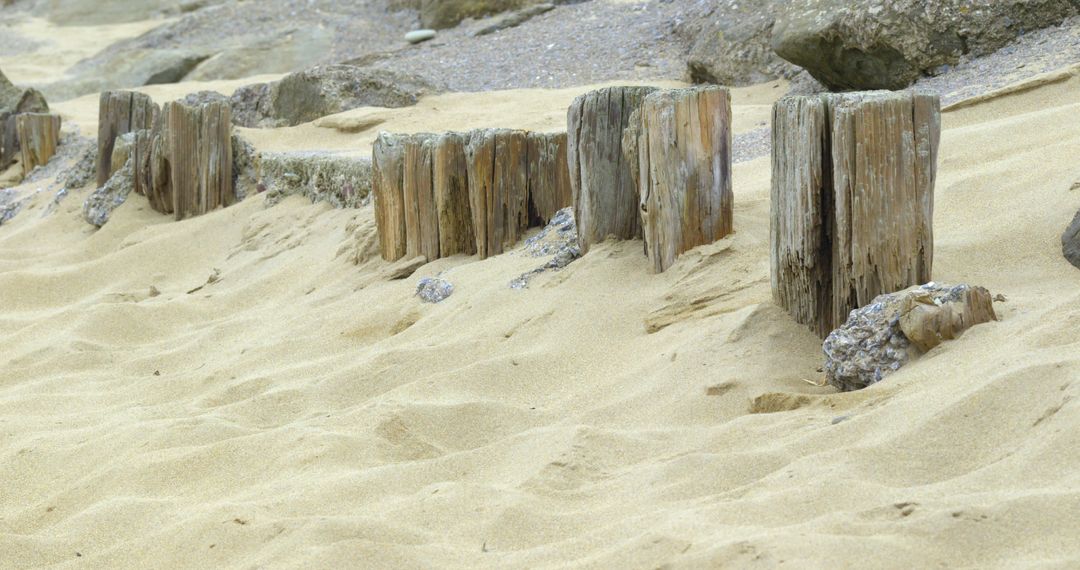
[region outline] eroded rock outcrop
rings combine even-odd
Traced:
[[[884,89],[902,89],[939,66],[956,63],[962,55],[984,55],[999,49],[1025,32],[1061,23],[1066,18],[1077,14],[1080,8],[1074,0],[870,0],[859,2],[840,0],[795,0],[778,20],[774,29],[772,46],[781,57],[808,70],[815,78],[833,90]]]
[[[435,87],[418,77],[389,70],[382,70],[346,65],[321,66],[291,74],[277,82],[249,85],[239,89],[230,97],[235,124],[253,128],[269,128],[298,125],[329,115],[364,106],[397,108],[413,105],[425,94],[435,92]]]
[[[967,285],[949,285],[929,283],[898,292],[879,296],[869,305],[852,311],[845,324],[830,334],[823,344],[827,382],[843,391],[861,389],[881,381],[913,359],[946,341],[957,338],[967,329],[975,325],[997,320],[990,293],[985,288]]]
[[[799,68],[778,56],[771,46],[773,30],[776,19],[784,4],[773,0],[745,0],[737,3],[708,3],[701,13],[694,14],[676,28],[678,34],[688,39],[691,47],[687,60],[688,72],[692,83],[710,83],[728,86],[738,86],[759,83],[779,78],[791,78],[798,72]]]

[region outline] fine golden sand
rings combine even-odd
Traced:
[[[464,568],[790,567],[795,568],[1076,568],[1080,558],[1080,273],[1061,258],[1059,235],[1079,206],[1080,77],[995,98],[945,114],[935,212],[935,280],[979,284],[1008,299],[995,305],[1001,321],[973,329],[866,391],[844,394],[810,384],[822,379],[820,341],[771,303],[768,268],[769,158],[735,165],[736,234],[688,253],[663,275],[650,275],[640,242],[608,242],[560,272],[542,274],[525,290],[510,290],[507,282],[544,261],[513,252],[483,261],[459,256],[430,263],[406,280],[388,281],[377,250],[372,209],[336,210],[295,197],[269,209],[259,195],[230,208],[178,223],[150,211],[142,197],[132,196],[98,232],[79,217],[86,190],[75,192],[48,216],[45,192],[0,231],[0,567],[119,568]],[[367,150],[374,131],[346,132],[373,115],[384,120],[373,130],[431,130],[494,126],[558,129],[567,103],[583,89],[432,96],[413,109],[362,109],[291,129],[246,133],[261,149]],[[772,84],[735,92],[737,131],[768,120],[770,102],[786,88]],[[418,278],[440,274],[455,284],[454,296],[436,306],[413,297]],[[68,122],[93,130],[96,98],[55,105]],[[205,87],[182,85],[147,89],[162,100]]]

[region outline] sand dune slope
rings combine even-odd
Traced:
[[[543,262],[514,252],[481,262],[461,257],[439,260],[400,282],[381,278],[371,209],[336,211],[295,198],[267,210],[260,199],[177,224],[153,213],[135,196],[97,233],[79,220],[77,195],[43,217],[44,195],[0,232],[0,567],[548,568],[761,567],[1077,567],[1080,559],[1080,274],[1060,257],[1058,234],[1080,205],[1080,193],[1068,190],[1080,177],[1080,80],[1074,79],[946,114],[936,212],[936,279],[981,284],[1009,299],[996,305],[1002,321],[975,328],[870,390],[842,395],[803,381],[820,379],[820,344],[770,302],[768,275],[768,158],[736,165],[736,235],[687,254],[669,273],[651,276],[639,242],[606,243],[561,272],[542,275],[526,290],[509,290],[508,281]],[[425,305],[412,295],[418,278],[439,274],[455,283],[456,293],[440,305]]]

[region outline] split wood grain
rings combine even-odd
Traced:
[[[568,166],[581,252],[586,253],[592,245],[612,236],[618,239],[636,239],[642,236],[639,208],[639,195],[631,165],[624,160],[622,145],[624,131],[630,123],[630,117],[640,106],[646,96],[657,89],[649,87],[612,87],[590,92],[575,99],[568,110]]]
[[[933,258],[933,194],[940,137],[940,102],[936,96],[906,93],[870,92],[781,99],[774,107],[771,248],[773,298],[799,321],[823,337],[847,320],[849,312],[870,303],[874,297],[931,281]]]

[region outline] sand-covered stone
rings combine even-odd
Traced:
[[[985,288],[967,285],[949,285],[929,283],[898,292],[879,296],[872,303],[851,312],[845,324],[830,334],[823,344],[827,382],[843,391],[861,389],[881,381],[913,359],[946,341],[956,339],[967,329],[975,325],[997,320],[990,293]]]

